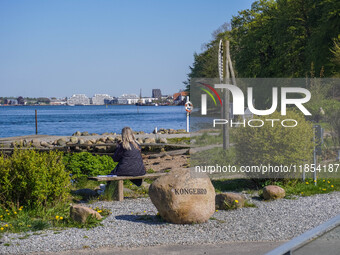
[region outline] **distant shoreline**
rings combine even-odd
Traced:
[[[19,107],[24,106],[22,107],[37,106],[68,106],[72,107],[77,106],[138,106],[134,104],[110,104],[104,105],[106,104],[100,105],[95,105],[91,104],[87,105],[66,105],[68,104],[61,105],[52,105],[48,104],[44,105],[40,104],[24,105],[1,105],[0,103],[0,107]],[[146,106],[152,107],[165,106],[182,106],[183,108],[183,105],[160,105],[156,106],[150,105],[142,105],[143,107]]]

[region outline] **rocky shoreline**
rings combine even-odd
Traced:
[[[74,146],[79,145],[77,149],[79,151],[80,147],[87,148],[85,147],[93,145],[100,149],[105,149],[106,145],[111,145],[111,149],[114,149],[116,143],[121,140],[121,135],[116,133],[105,133],[101,134],[77,131],[70,136],[54,136],[44,135],[0,138],[0,147],[3,148],[26,147],[33,147],[39,149],[50,149],[70,146]],[[150,133],[146,133],[142,131],[138,131],[134,132],[137,140],[140,144],[151,144],[156,143],[167,144],[167,138],[189,137],[191,135],[183,129],[176,130],[174,129],[160,129],[156,132]],[[109,146],[107,149],[110,150]]]

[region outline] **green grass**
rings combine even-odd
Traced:
[[[229,191],[240,192],[244,191],[251,192],[255,191],[260,188],[251,180],[249,179],[230,179],[232,180],[225,179],[221,179],[219,180],[212,180],[212,183],[215,188],[216,193],[217,192],[227,192]]]
[[[281,185],[285,190],[288,197],[295,195],[305,196],[309,196],[317,194],[324,194],[329,193],[335,191],[340,191],[340,179],[320,179],[317,181],[317,185],[314,185],[314,183],[312,179],[307,179],[305,182],[301,181],[291,181],[283,185]]]
[[[0,207],[0,235],[1,235],[7,232],[16,233],[31,231],[40,231],[46,229],[61,229],[69,227],[86,228],[96,227],[96,226],[100,225],[100,221],[96,219],[89,218],[85,224],[81,224],[72,220],[69,215],[70,205],[66,204],[57,204],[52,207],[40,207],[33,209],[21,207],[17,208],[8,208]],[[97,208],[95,210],[100,211],[99,213],[104,217],[110,214],[111,212],[104,208]]]
[[[190,137],[179,137],[177,138],[167,138],[168,143],[174,144],[178,144],[182,143],[186,144],[190,144]]]
[[[226,221],[218,219],[214,217],[211,217],[208,219],[216,221],[220,223],[226,223]]]
[[[246,200],[244,204],[244,207],[249,208],[257,208],[257,206],[256,205],[252,203],[247,200]]]
[[[139,187],[135,185],[129,180],[124,180],[124,185],[127,189],[128,188],[133,191],[132,197],[136,198],[139,197],[148,197],[148,189],[142,186],[139,186]],[[145,180],[147,179],[143,180],[148,183],[152,183],[152,180]]]
[[[222,192],[240,192],[245,191],[251,194],[257,192],[261,193],[263,187],[267,185],[277,185],[285,189],[287,198],[291,198],[297,195],[302,196],[309,196],[319,194],[324,194],[329,193],[335,191],[340,191],[340,178],[331,178],[327,179],[319,178],[315,187],[313,179],[308,179],[304,182],[301,180],[296,180],[296,179],[281,181],[276,181],[268,180],[260,185],[259,182],[255,182],[250,179],[236,179],[228,180],[224,179],[212,181],[214,187],[217,193]],[[247,207],[253,207],[250,203]]]
[[[155,173],[155,169],[154,171],[151,167],[150,169],[146,170],[147,175],[148,174]]]

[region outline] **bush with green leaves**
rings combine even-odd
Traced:
[[[12,207],[27,206],[33,208],[41,206],[50,206],[58,203],[67,201],[69,196],[70,180],[69,174],[66,170],[62,160],[63,156],[61,152],[49,151],[51,152],[43,153],[30,149],[23,150],[15,149],[11,156],[0,155],[0,205],[7,207]]]
[[[110,173],[114,169],[117,164],[111,157],[105,155],[101,156],[97,155],[95,156],[88,152],[79,152],[81,153],[70,154],[64,155],[64,163],[67,170],[72,174],[72,178],[75,179],[82,177],[101,175],[106,175]]]
[[[244,127],[238,127],[235,136],[235,143],[236,157],[239,164],[243,166],[278,166],[282,165],[284,166],[297,165],[310,162],[312,160],[314,144],[313,139],[313,125],[309,122],[305,120],[304,116],[299,113],[292,111],[287,111],[287,115],[282,117],[278,111],[269,116],[256,116],[256,119],[261,119],[266,123],[261,127],[252,127],[248,126]],[[279,121],[275,121],[272,128],[272,121],[265,121],[265,119],[276,119],[280,120],[287,119],[295,119],[299,124],[295,127],[283,127]],[[249,173],[250,177],[256,177],[277,179],[275,174],[260,175],[259,173],[255,174]],[[282,177],[282,173],[280,173],[280,178]]]

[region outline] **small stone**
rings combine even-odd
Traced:
[[[114,142],[114,138],[112,136],[109,136],[108,138],[107,136],[106,143],[113,143]]]
[[[156,143],[155,138],[146,138],[144,141],[144,143]]]
[[[244,206],[246,200],[245,196],[240,194],[234,193],[221,193],[216,195],[215,200],[216,205],[216,209],[223,210],[227,210],[232,209],[245,207]]]
[[[276,199],[284,198],[285,196],[285,190],[282,188],[278,186],[274,185],[268,185],[263,188],[263,196],[265,200]]]
[[[87,207],[79,205],[74,205],[70,207],[70,216],[73,220],[81,223],[85,223],[87,219],[90,215],[92,215],[97,219],[99,220],[102,219],[102,216],[97,212]]]
[[[90,134],[86,131],[84,132],[83,133],[82,131],[81,136],[89,136]]]
[[[40,145],[43,147],[47,147],[47,148],[51,147],[51,145],[45,141],[41,141],[43,142],[40,142]]]
[[[72,136],[81,136],[81,132],[80,131],[76,131],[73,135],[72,133]]]
[[[57,140],[57,144],[55,145],[61,146],[65,146],[66,144],[66,139],[64,138],[59,139]]]
[[[177,133],[176,130],[172,129],[169,129],[169,134],[176,134]]]
[[[70,140],[70,142],[74,144],[78,143],[78,138],[76,137],[71,137]]]
[[[159,141],[159,143],[164,143],[164,144],[168,143],[167,139],[165,138],[160,138]]]
[[[31,142],[31,146],[35,147],[37,147],[35,148],[40,147],[40,141],[37,139],[32,139]]]

